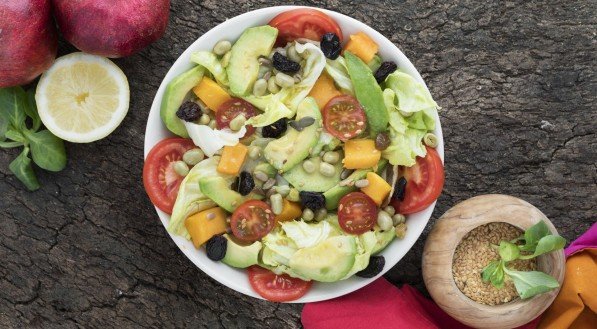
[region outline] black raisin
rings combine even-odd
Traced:
[[[283,118],[269,125],[262,128],[262,136],[266,138],[277,138],[283,134],[287,129],[287,118]]]
[[[320,46],[322,51],[327,58],[334,60],[340,55],[342,49],[341,44],[339,38],[336,34],[330,32],[323,35],[321,39]]]
[[[238,181],[238,192],[242,195],[244,196],[248,194],[254,189],[255,185],[254,180],[252,176],[249,172],[243,171],[242,171],[239,176]]]
[[[220,235],[216,235],[207,241],[206,246],[207,256],[210,260],[215,261],[219,261],[223,259],[226,253],[227,249],[227,239]]]
[[[374,76],[377,82],[381,84],[383,82],[384,82],[388,75],[392,73],[397,70],[397,66],[394,62],[388,61],[382,63],[375,73]]]
[[[378,150],[382,151],[386,149],[390,146],[391,142],[390,136],[385,132],[381,132],[376,135],[375,142],[375,148]]]
[[[320,192],[316,192],[302,191],[298,193],[303,206],[312,210],[313,211],[317,211],[325,206],[325,196]]]
[[[286,73],[294,74],[300,70],[300,64],[293,61],[289,59],[285,56],[277,52],[275,52],[273,58],[273,64],[274,68],[281,72]]]
[[[181,118],[180,119],[188,122],[195,121],[201,116],[201,109],[199,105],[194,102],[190,101],[185,101],[179,108],[176,113],[177,117]]]
[[[405,190],[407,182],[407,181],[404,177],[400,177],[397,181],[395,185],[394,190],[392,197],[392,199],[396,199],[402,201],[404,200],[405,196]]]
[[[357,276],[364,278],[370,278],[374,277],[380,273],[383,269],[385,265],[385,258],[382,256],[371,256],[369,262],[368,266],[364,269],[356,273]]]

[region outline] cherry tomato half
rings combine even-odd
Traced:
[[[278,275],[268,270],[255,265],[248,268],[249,280],[251,286],[259,295],[268,300],[275,302],[285,302],[295,300],[306,294],[312,285],[312,281],[304,281],[300,279],[291,277],[286,274]]]
[[[275,217],[269,205],[262,201],[256,200],[249,200],[240,205],[231,216],[230,225],[233,235],[238,239],[246,242],[258,240],[269,233],[273,228],[275,224]]]
[[[306,8],[301,8],[297,9],[291,10],[282,13],[273,18],[268,24],[278,29],[278,37],[276,42],[276,46],[283,46],[292,41],[298,38],[306,38],[311,40],[320,41],[323,34],[330,32],[335,33],[339,38],[341,43],[343,38],[342,31],[336,22],[326,14],[318,10]]]
[[[366,115],[360,103],[353,97],[349,95],[339,95],[328,101],[323,110],[324,127],[329,133],[343,141],[346,141],[361,134],[366,129]]]
[[[375,202],[367,195],[361,192],[353,192],[346,195],[340,199],[338,209],[338,221],[341,228],[346,232],[350,234],[362,234],[372,229],[377,221],[378,212],[378,208]]]
[[[218,109],[215,116],[216,118],[216,126],[218,129],[229,128],[230,122],[239,115],[244,115],[246,119],[248,119],[258,114],[255,107],[251,104],[243,99],[237,98],[232,98],[221,105]],[[254,126],[248,125],[246,127],[247,131],[243,137],[247,137],[253,134],[255,130]]]
[[[417,157],[415,165],[402,169],[403,175],[407,181],[405,191],[404,200],[392,199],[391,204],[400,214],[411,214],[423,210],[433,203],[440,196],[444,183],[444,168],[438,153],[435,149],[427,147],[427,155],[423,158]]]
[[[166,213],[171,214],[173,206],[177,196],[180,185],[184,177],[177,174],[174,170],[173,165],[176,161],[181,161],[183,153],[196,147],[190,139],[176,138],[169,138],[161,141],[152,148],[145,161],[143,172],[143,180],[145,189],[152,203]]]

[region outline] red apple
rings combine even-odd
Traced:
[[[57,50],[57,33],[51,15],[51,7],[50,0],[0,0],[0,88],[27,84],[51,66],[56,56]]]
[[[162,36],[168,23],[170,0],[52,0],[54,7],[54,14],[60,29],[65,39],[84,52],[114,58],[128,56],[151,44]]]

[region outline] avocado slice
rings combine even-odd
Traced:
[[[214,176],[216,177],[207,177],[199,179],[199,186],[202,193],[228,212],[232,212],[246,199],[242,195],[230,188],[230,184],[222,177]]]
[[[195,67],[181,74],[173,79],[166,87],[162,100],[160,112],[161,119],[169,130],[173,133],[184,138],[188,138],[189,136],[183,122],[176,116],[176,112],[179,108],[187,96],[188,92],[202,80],[205,70],[202,66],[195,66]]]
[[[376,240],[375,244],[371,250],[371,254],[374,255],[378,253],[387,247],[388,244],[393,241],[393,240],[396,236],[395,227],[393,227],[389,230],[385,231],[377,230],[374,232]]]
[[[240,96],[248,94],[251,89],[253,84],[257,79],[260,65],[257,59],[261,56],[268,56],[271,51],[278,34],[278,30],[272,26],[265,25],[246,29],[230,50],[231,53],[229,63],[226,69],[228,77],[230,90],[234,95]]]
[[[258,263],[258,259],[259,253],[262,247],[262,243],[258,241],[253,242],[251,245],[245,246],[240,245],[236,243],[226,234],[223,235],[227,240],[227,246],[226,253],[222,261],[224,263],[230,266],[238,268],[245,268],[254,265]]]
[[[380,132],[385,132],[389,121],[389,116],[385,105],[381,88],[375,79],[369,67],[358,57],[347,51],[345,54],[347,69],[355,90],[355,94],[359,102],[364,108],[371,135],[374,137]]]
[[[282,172],[286,172],[309,156],[309,150],[317,144],[322,126],[322,117],[316,102],[312,97],[306,97],[298,106],[296,117],[297,121],[305,117],[312,117],[316,120],[313,124],[305,128],[300,132],[292,128],[288,129],[284,136],[269,143],[264,150],[264,155],[266,159],[273,167]]]
[[[334,165],[335,173],[333,176],[327,176],[323,175],[317,170],[312,173],[307,173],[304,169],[301,161],[301,164],[295,166],[285,173],[283,175],[284,178],[298,190],[301,191],[324,192],[330,189],[336,185],[341,181],[340,177],[342,170],[342,164],[340,161]],[[322,161],[320,157],[314,157],[303,161],[303,162],[309,160],[315,165],[315,168],[319,168],[319,166]]]
[[[351,269],[355,261],[355,257],[357,253],[357,245],[355,236],[335,236],[329,238],[318,244],[311,247],[300,249],[292,255],[289,262],[289,266],[295,272],[300,275],[317,281],[326,282],[334,282],[343,278]]]
[[[337,184],[331,188],[323,193],[326,201],[326,209],[331,210],[336,209],[341,198],[345,195],[351,192],[358,190],[358,188],[354,186],[341,186]],[[356,181],[365,178],[367,173],[373,171],[373,169],[360,169],[353,172],[347,179],[348,180]],[[387,164],[387,160],[382,158],[378,164],[376,172],[381,173]]]

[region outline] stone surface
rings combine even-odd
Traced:
[[[294,328],[300,327],[300,305],[268,303],[241,295],[216,283],[187,260],[166,234],[146,196],[141,183],[145,121],[156,90],[171,64],[193,40],[223,20],[253,9],[278,4],[274,1],[233,2],[228,0],[208,1],[173,0],[170,23],[165,37],[137,55],[115,61],[128,76],[131,88],[131,110],[119,129],[104,140],[90,144],[66,144],[70,163],[62,173],[37,172],[43,188],[31,194],[8,172],[8,163],[17,155],[15,150],[0,150],[0,322],[4,328],[30,327],[59,328],[93,327]],[[597,198],[597,146],[595,140],[597,116],[595,64],[596,1],[548,1],[492,2],[411,0],[374,2],[306,1],[301,3],[337,10],[371,25],[398,45],[422,73],[441,109],[440,113],[446,145],[446,185],[430,224],[413,249],[385,276],[396,284],[409,283],[424,291],[420,267],[424,240],[434,220],[455,203],[479,194],[502,193],[520,197],[541,209],[568,240],[574,239],[595,221]],[[61,44],[61,55],[75,50],[70,45]]]

